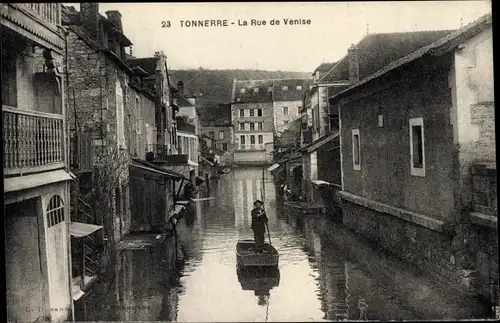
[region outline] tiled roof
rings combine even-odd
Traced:
[[[140,67],[150,75],[155,73],[156,68],[158,59],[155,57],[149,57],[147,58],[146,58],[127,59],[127,64],[131,67],[139,66]]]
[[[173,98],[177,100],[177,101],[175,104],[179,107],[191,107],[195,106],[185,98],[180,92],[176,91],[172,91]]]
[[[336,63],[337,62],[332,63],[323,63],[318,66],[314,71],[312,75],[315,75],[316,72],[319,71],[321,75],[322,74],[330,70]]]
[[[268,102],[272,102],[272,96],[273,80],[235,80],[233,86],[233,95],[232,102],[246,103],[251,102],[255,103]]]
[[[233,102],[246,103],[257,103],[279,101],[297,101],[302,100],[302,94],[313,83],[313,79],[277,79],[273,80],[235,80],[233,86]]]
[[[200,120],[203,126],[210,126],[212,125],[217,126],[221,126],[231,124],[231,104],[220,104],[216,106],[206,106],[202,108],[197,108],[197,112]]]
[[[313,79],[283,79],[279,80],[274,80],[273,85],[273,94],[272,101],[301,101],[304,90],[308,90],[313,83]]]
[[[396,60],[453,32],[453,30],[441,30],[439,31],[403,32],[399,33],[388,33],[370,34],[364,37],[356,46],[358,50],[359,74],[359,79],[361,80],[386,65]],[[320,83],[325,83],[349,79],[349,67],[348,56],[346,55],[319,80]]]
[[[462,42],[478,34],[482,31],[491,26],[492,22],[492,13],[483,16],[456,31],[448,34],[441,38],[416,50],[408,55],[393,61],[362,80],[354,84],[343,91],[332,97],[337,99],[346,93],[359,86],[375,79],[399,67],[409,63],[427,54],[434,55],[439,55],[453,49]]]

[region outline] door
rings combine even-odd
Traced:
[[[46,288],[44,282],[46,278],[46,273],[43,267],[44,262],[39,251],[43,242],[39,238],[44,229],[43,218],[38,216],[41,211],[41,199],[30,199],[19,202],[5,205],[5,259],[6,281],[7,322],[33,322],[38,318],[50,314],[47,310]]]
[[[69,316],[71,309],[71,303],[69,285],[68,247],[68,232],[64,202],[59,195],[54,195],[50,200],[46,208],[46,219],[47,227],[46,242],[49,294],[52,322],[54,322],[66,320]]]

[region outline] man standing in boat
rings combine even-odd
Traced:
[[[252,221],[251,226],[254,233],[255,248],[257,253],[262,253],[264,247],[264,243],[266,226],[268,219],[266,214],[263,208],[263,202],[257,199],[254,203],[255,208],[251,211]]]

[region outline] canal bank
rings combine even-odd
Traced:
[[[87,315],[78,319],[85,320],[236,321],[268,321],[375,320],[480,319],[493,318],[492,309],[477,299],[449,292],[419,273],[413,268],[375,248],[365,239],[320,214],[295,214],[285,211],[277,196],[272,176],[266,172],[264,180],[265,202],[273,246],[280,251],[279,273],[246,275],[236,270],[235,246],[238,239],[252,237],[250,210],[254,199],[261,198],[262,168],[236,168],[232,173],[221,175],[220,179],[211,181],[211,199],[195,201],[195,217],[188,223],[184,218],[178,222],[177,229],[183,262],[176,268],[174,258],[174,241],[166,239],[163,245],[157,249],[120,251],[113,282],[92,298],[86,299]]]

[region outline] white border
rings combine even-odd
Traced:
[[[413,118],[409,120],[410,146],[410,172],[412,176],[426,177],[425,148],[425,143],[424,139],[425,137],[424,132],[423,117]],[[422,134],[421,132],[422,140],[422,168],[414,168],[413,163],[413,139],[412,126],[422,126]]]
[[[359,129],[352,129],[352,136],[351,140],[352,148],[352,159],[353,169],[356,170],[361,170],[361,141],[360,136]],[[358,146],[359,164],[355,164],[355,158],[354,160],[355,153],[354,136],[357,135],[358,135],[359,141]]]

